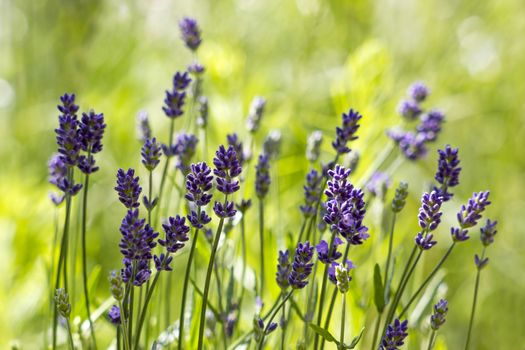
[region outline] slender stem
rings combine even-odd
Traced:
[[[140,313],[137,323],[135,341],[134,345],[134,349],[139,349],[138,345],[146,314],[148,305],[160,275],[160,271],[159,270],[156,274],[148,292],[146,296],[142,310]],[[164,259],[166,259],[167,255],[166,256]],[[161,262],[162,266],[163,262]]]
[[[87,269],[86,237],[87,205],[88,192],[89,180],[89,174],[86,174],[85,177],[83,192],[82,212],[81,235],[82,262],[82,270],[84,293],[85,305],[88,319],[90,327],[91,336],[93,344],[95,350],[97,349],[96,340],[93,322],[91,317],[88,286]],[[88,159],[90,156],[90,152],[88,152]]]
[[[162,194],[164,189],[165,183],[167,176],[168,169],[171,158],[172,157],[166,157],[166,161],[163,169],[160,186],[159,188],[158,199],[157,205],[159,214],[161,211],[161,202]],[[170,121],[169,139],[168,146],[169,147],[171,147],[173,142],[174,121],[173,117]],[[155,225],[156,226],[158,218],[157,214]]]
[[[224,324],[223,319],[225,314],[223,305],[222,288],[220,280],[221,282],[221,277],[220,277],[217,264],[214,264],[214,273],[216,281],[217,290],[219,302],[218,303],[219,313],[221,320],[221,329],[223,337],[222,337],[224,348],[228,348],[227,347],[226,324]]]
[[[194,232],[193,242],[192,243],[188,260],[186,267],[185,275],[182,293],[181,305],[181,309],[179,321],[179,328],[178,349],[182,350],[182,345],[184,337],[185,308],[186,304],[187,291],[188,287],[190,274],[191,270],[191,266],[194,258],[194,254],[198,236],[199,229],[196,228]],[[200,207],[198,209],[200,212]]]
[[[387,327],[391,322],[401,295],[403,291],[403,287],[405,280],[409,278],[409,272],[412,266],[412,262],[419,246],[414,245],[409,258],[406,264],[401,277],[398,287],[394,296],[394,299],[390,307],[382,330],[380,340],[384,336]]]
[[[465,350],[468,350],[470,345],[472,331],[474,320],[475,314],[478,295],[479,286],[481,269],[478,266],[477,270],[475,286],[474,290],[474,294],[471,311],[468,330],[466,343],[465,346]],[[482,253],[481,260],[483,260],[485,256],[485,246]]]
[[[431,335],[429,341],[427,350],[431,350],[436,337],[436,331],[434,330],[432,330]]]
[[[201,307],[200,320],[199,332],[198,343],[198,349],[201,350],[203,349],[204,332],[205,324],[205,320],[207,305],[209,290],[210,283],[214,265],[216,252],[222,231],[223,226],[225,218],[221,217],[217,230],[211,252],[210,260],[208,264],[204,289],[203,294],[203,298]],[[227,195],[225,201],[225,203],[227,199]]]
[[[126,318],[124,314],[123,309],[122,303],[119,299],[119,302],[118,300],[121,317],[122,325],[121,323],[122,331],[122,337],[124,340],[124,349],[126,350],[130,350],[130,347],[127,335],[127,323]]]
[[[308,219],[307,218],[303,216],[303,219],[300,231],[298,238],[297,244],[296,244],[297,246],[300,241],[301,243],[305,230]]]
[[[344,339],[345,321],[346,297],[346,293],[342,293],[342,312],[341,319],[340,338],[340,349],[343,350],[344,350]]]
[[[60,284],[60,275],[63,262],[66,258],[67,253],[66,249],[67,241],[67,237],[69,233],[69,228],[71,205],[71,195],[66,194],[66,210],[62,237],[61,241],[61,245],[58,263],[57,265],[55,285],[55,290],[59,288]],[[55,304],[53,318],[53,350],[55,350],[57,345],[57,336],[58,316],[58,312]]]
[[[379,313],[377,318],[376,321],[373,338],[373,340],[371,344],[371,350],[375,350],[375,346],[377,339],[379,331],[379,328],[380,326],[383,313],[381,313],[383,312]]]
[[[239,305],[238,309],[242,311],[242,302],[244,297],[245,291],[244,285],[246,269],[247,262],[246,253],[246,248],[245,225],[245,213],[242,214],[240,226],[241,226],[241,248],[242,260],[241,283],[241,293],[239,299]]]
[[[281,335],[281,350],[284,350],[284,346],[285,342],[287,325],[286,316],[286,310],[285,305],[283,302],[282,309],[282,316],[283,324],[281,324],[281,330],[282,328]],[[282,294],[283,299],[284,298],[284,294]]]
[[[135,261],[133,263],[132,274],[132,278],[130,279],[129,286],[130,286],[129,293],[129,302],[128,306],[129,310],[129,315],[128,319],[129,323],[128,332],[129,343],[132,344],[133,342],[132,332],[133,324],[134,302],[134,286],[132,282],[135,279],[137,271],[137,265]]]
[[[66,318],[66,325],[68,336],[69,345],[71,350],[73,350],[75,349],[74,345],[74,341],[73,341],[71,329],[69,319],[70,318]]]
[[[390,230],[389,241],[388,252],[387,256],[385,269],[384,274],[384,280],[383,285],[385,288],[388,278],[388,274],[391,261],[392,248],[393,246],[394,231],[396,220],[396,213],[393,213],[391,225]]]
[[[262,198],[259,198],[259,232],[260,254],[260,287],[259,294],[261,297],[263,296],[265,275],[264,266],[265,266],[264,261],[264,203]]]
[[[267,322],[260,340],[259,339],[258,349],[261,350],[263,346],[265,336],[268,331],[269,327],[272,323],[277,313],[281,307],[291,296],[293,293],[294,289],[293,289],[284,297],[283,297],[281,301],[274,310],[271,315],[268,321]]]
[[[413,295],[400,314],[400,318],[401,317],[408,311],[408,309],[415,300],[419,294],[420,293],[421,293],[424,288],[431,280],[447,259],[448,257],[451,253],[456,243],[454,242],[453,242],[447,251],[432,271]]]
[[[116,329],[116,346],[117,350],[121,350],[121,335],[120,326],[117,326]]]
[[[152,196],[153,178],[152,171],[151,169],[149,172],[149,187],[148,191],[149,191],[148,195],[148,199],[150,202],[151,203],[153,201]],[[148,223],[151,227],[151,209],[148,209]]]

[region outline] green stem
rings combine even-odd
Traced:
[[[82,272],[84,292],[85,305],[88,319],[90,327],[91,336],[93,344],[95,350],[97,349],[94,327],[91,317],[88,286],[87,269],[86,237],[87,205],[88,192],[89,178],[89,174],[85,174],[85,178],[83,196],[82,211],[81,238],[82,260]],[[88,152],[88,159],[90,156],[90,152]]]
[[[379,313],[377,318],[374,331],[373,340],[371,344],[371,350],[375,350],[375,347],[374,347],[376,343],[379,331],[379,329],[381,322],[382,316],[383,312]]]
[[[260,254],[260,287],[259,294],[261,297],[263,296],[265,275],[264,266],[265,266],[264,261],[264,208],[263,199],[259,197],[259,232]]]
[[[427,350],[431,350],[436,337],[436,331],[434,330],[432,330],[431,335],[429,341]]]
[[[325,264],[322,283],[321,292],[320,296],[318,309],[317,324],[320,325],[322,321],[322,317],[323,303],[326,291],[327,280],[328,272],[328,264]],[[314,349],[318,348],[319,337],[318,336],[316,332],[316,334],[314,344]],[[330,247],[332,246],[333,238],[336,235],[332,234],[332,238],[331,240]]]
[[[470,345],[472,331],[474,320],[475,314],[478,295],[479,286],[481,269],[478,266],[477,270],[475,286],[474,290],[474,294],[471,311],[468,330],[466,343],[465,346],[465,350],[468,350]],[[481,260],[483,260],[485,256],[485,246],[482,253]]]
[[[158,271],[155,276],[146,296],[142,310],[140,313],[137,323],[135,341],[134,345],[134,349],[137,350],[139,349],[139,345],[138,347],[140,337],[148,307],[150,301],[154,290],[160,275],[160,271]],[[165,255],[167,256],[163,259],[166,259],[168,255]],[[161,265],[164,264],[162,260]]]
[[[178,349],[182,350],[182,345],[184,337],[185,308],[186,304],[187,291],[188,287],[191,268],[192,263],[194,258],[194,254],[198,236],[199,229],[195,228],[194,235],[186,268],[184,281],[182,293],[181,305],[181,309],[179,323],[179,328]],[[200,212],[200,207],[198,209]]]
[[[200,320],[199,332],[198,343],[198,349],[201,350],[203,349],[203,343],[205,323],[206,312],[209,290],[212,272],[213,272],[213,264],[214,266],[216,252],[222,231],[223,226],[225,218],[221,217],[217,230],[211,252],[210,260],[208,264],[204,289],[203,294],[203,298],[201,307]],[[226,206],[227,197],[226,195],[225,202]]]
[[[129,310],[128,325],[129,325],[128,330],[128,335],[129,343],[132,344],[133,342],[132,332],[133,324],[134,302],[134,286],[132,282],[135,278],[137,271],[136,261],[133,261],[132,276],[129,283],[130,288],[129,291],[129,302],[128,306]]]
[[[66,318],[66,325],[68,336],[69,345],[71,350],[73,350],[75,349],[74,345],[74,341],[73,341],[71,329],[69,319],[70,318]]]
[[[396,213],[393,213],[391,226],[390,229],[389,241],[388,252],[387,256],[385,269],[384,274],[384,279],[383,286],[386,286],[388,278],[388,274],[390,266],[391,261],[391,257],[393,245],[394,231],[396,220]]]
[[[283,302],[282,309],[282,317],[284,324],[280,325],[282,326],[281,337],[281,350],[284,350],[284,346],[285,342],[287,325],[286,316],[286,310],[285,305]],[[282,295],[283,297],[284,299],[284,295]]]
[[[340,349],[343,350],[344,350],[344,336],[345,322],[345,318],[346,298],[346,293],[342,293],[342,314],[341,319],[340,338]]]
[[[408,311],[408,309],[427,284],[431,281],[434,276],[438,271],[451,253],[456,243],[454,242],[453,242],[447,251],[432,271],[413,295],[405,306],[400,314],[400,318],[401,317]]]
[[[148,199],[150,202],[150,204],[153,200],[152,197],[153,177],[151,169],[149,172],[149,182]],[[148,209],[148,223],[151,227],[151,209]]]
[[[158,199],[157,205],[159,214],[161,212],[161,201],[162,195],[164,188],[170,161],[172,157],[166,157],[166,161],[163,169],[160,186],[159,188]],[[168,147],[171,147],[173,140],[174,123],[174,119],[172,118],[170,122],[169,137]],[[157,226],[158,220],[159,215],[157,215],[156,219],[155,226]]]
[[[246,255],[246,248],[245,227],[245,216],[244,218],[245,213],[242,214],[240,226],[241,226],[241,247],[242,261],[241,282],[241,293],[239,299],[239,310],[242,310],[242,302],[244,297],[245,291],[244,285],[246,269],[247,260]]]
[[[127,323],[125,315],[123,311],[122,301],[118,300],[121,317],[122,325],[121,324],[122,330],[122,337],[124,340],[124,349],[126,350],[130,350],[130,347],[127,335]]]
[[[71,195],[66,194],[66,209],[64,225],[63,229],[63,233],[61,241],[61,245],[58,263],[57,265],[55,285],[55,290],[59,288],[60,284],[60,276],[62,265],[65,259],[67,259],[67,251],[65,247],[67,246],[67,237],[69,233],[70,214],[71,208]],[[58,312],[55,304],[54,303],[53,324],[53,350],[55,350],[57,346],[57,340]],[[65,273],[64,276],[68,276]]]
[[[258,350],[262,350],[263,345],[265,336],[276,315],[279,310],[291,296],[293,293],[294,289],[292,289],[281,301],[275,308],[272,313],[268,321],[267,322],[260,340],[259,339]]]

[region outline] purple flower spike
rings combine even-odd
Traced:
[[[315,169],[311,169],[306,178],[306,184],[304,187],[305,204],[300,206],[300,208],[304,216],[307,218],[313,217],[316,211],[317,202],[321,194],[321,186],[322,176]]]
[[[288,249],[284,251],[279,251],[278,264],[277,266],[276,281],[279,286],[282,290],[286,290],[289,285],[288,278],[291,272],[292,267],[290,263],[289,253]]]
[[[62,102],[62,105],[58,105],[57,108],[62,114],[67,115],[76,115],[77,112],[79,108],[79,106],[75,104],[75,94],[71,94],[65,93],[64,95],[60,97],[60,101]]]
[[[415,134],[413,132],[391,131],[388,134],[390,138],[394,140],[398,144],[401,151],[407,159],[412,160],[417,160],[423,158],[427,154],[426,139],[425,135],[419,133]]]
[[[488,200],[489,194],[489,190],[484,192],[475,192],[469,200],[466,206],[464,204],[461,208],[460,212],[458,212],[457,217],[460,227],[464,229],[472,227],[476,225],[478,220],[481,218],[481,213],[485,210],[486,206],[490,205],[492,203]]]
[[[207,205],[210,201],[213,195],[206,193],[212,189],[212,185],[213,175],[211,175],[211,168],[204,162],[199,162],[201,163],[191,164],[190,169],[191,169],[190,173],[186,176],[186,188],[187,192],[185,197],[188,201],[192,202],[201,207]]]
[[[80,184],[76,184],[68,179],[68,166],[63,162],[62,156],[56,154],[51,157],[48,163],[49,182],[54,185],[60,190],[66,194],[73,196],[77,194],[83,186]],[[63,200],[65,196],[53,195],[51,198],[55,205],[59,205]]]
[[[222,144],[216,152],[216,155],[213,161],[215,167],[214,174],[216,175],[217,189],[221,192],[227,195],[236,192],[239,188],[239,181],[233,179],[242,172],[234,147],[230,146],[226,149]]]
[[[131,260],[146,260],[152,258],[151,251],[156,245],[155,238],[158,237],[158,233],[153,230],[149,225],[145,225],[145,220],[138,217],[139,213],[137,209],[133,210],[128,210],[128,211],[121,224],[120,229],[122,236],[119,246],[125,258]]]
[[[185,44],[190,50],[195,51],[197,50],[202,41],[201,36],[200,30],[198,26],[197,22],[194,18],[184,17],[179,23],[179,28],[181,32],[181,37]]]
[[[266,154],[261,154],[258,159],[258,162],[256,166],[256,172],[255,189],[257,196],[261,199],[265,197],[268,193],[271,181],[269,171],[270,171],[269,158]]]
[[[331,282],[335,284],[337,284],[336,271],[336,267],[340,266],[342,264],[333,261],[328,269],[328,277]],[[348,272],[356,267],[353,263],[353,262],[347,259],[346,262],[346,266],[344,266],[347,270]],[[353,280],[351,279],[353,278],[349,277],[349,281]]]
[[[240,164],[241,168],[244,163],[245,159],[244,158],[244,151],[243,144],[240,140],[236,132],[232,134],[228,134],[227,137],[227,141],[228,145],[233,147],[236,153],[237,157],[239,161],[239,166]]]
[[[416,246],[417,244],[421,250],[428,250],[432,248],[436,243],[437,245],[437,241],[433,241],[433,235],[428,233],[425,237],[421,232],[419,233],[418,233],[415,239]]]
[[[221,218],[226,218],[235,216],[236,212],[234,208],[234,202],[230,201],[226,201],[225,204],[219,202],[215,202],[214,207],[213,209],[216,215]]]
[[[343,255],[337,251],[337,247],[344,242],[337,236],[335,236],[333,244],[330,250],[329,245],[324,239],[316,246],[316,250],[318,255],[318,260],[326,264],[330,264],[338,259]]]
[[[435,176],[436,181],[441,185],[441,189],[436,187],[434,189],[441,192],[440,193],[443,197],[443,201],[447,201],[454,195],[447,190],[451,187],[457,186],[459,183],[459,177],[461,169],[459,166],[460,161],[458,157],[458,148],[453,148],[449,145],[447,145],[444,150],[438,150],[439,156],[438,165],[438,169]]]
[[[211,221],[211,217],[208,216],[205,211],[201,211],[200,214],[196,213],[195,211],[191,211],[191,213],[187,216],[188,220],[193,227],[200,229],[202,228]]]
[[[414,120],[420,115],[422,111],[419,105],[415,100],[410,99],[408,100],[404,100],[399,104],[398,109],[399,114],[403,117],[408,120]]]
[[[102,113],[98,114],[92,110],[87,113],[83,113],[81,120],[79,124],[79,130],[78,135],[82,150],[86,152],[97,153],[102,150],[102,140],[106,125],[104,122],[104,116]]]
[[[181,170],[185,175],[189,170],[191,160],[195,154],[196,150],[196,147],[198,143],[198,139],[195,135],[191,134],[182,133],[177,136],[176,145],[176,150],[177,162],[176,167]]]
[[[427,86],[422,82],[415,82],[409,87],[408,91],[408,95],[416,101],[421,102],[425,100],[429,94],[429,90]]]
[[[175,217],[169,217],[168,222],[162,225],[165,232],[165,240],[159,239],[159,244],[164,247],[170,253],[174,253],[184,247],[185,242],[189,240],[188,233],[190,229],[185,223],[185,218],[178,215]]]
[[[398,350],[404,343],[405,338],[408,336],[407,329],[408,331],[408,324],[407,320],[401,321],[396,318],[392,324],[388,325],[385,335],[382,340],[380,345],[379,350]]]
[[[156,138],[149,139],[148,137],[145,142],[141,149],[142,162],[148,171],[153,171],[159,163],[162,152],[161,150],[161,146],[156,142]]]
[[[172,271],[171,263],[173,259],[172,255],[167,255],[163,253],[162,252],[159,256],[155,255],[153,259],[154,259],[155,266],[157,271]]]
[[[294,259],[292,265],[292,270],[289,275],[288,278],[289,285],[294,289],[302,289],[308,284],[307,280],[312,271],[313,263],[311,263],[313,256],[314,248],[308,241],[304,243],[299,243],[296,249]]]
[[[428,232],[434,231],[437,228],[441,221],[442,212],[440,212],[441,206],[443,202],[443,199],[437,191],[432,191],[429,195],[428,191],[424,193],[421,200],[421,205],[418,217],[420,226],[423,231]]]
[[[416,129],[419,135],[423,135],[426,141],[431,142],[436,140],[441,130],[441,125],[445,118],[444,114],[440,111],[434,110],[422,115],[421,120],[419,124]]]
[[[113,305],[108,312],[108,318],[112,324],[116,325],[120,325],[121,323],[121,318],[119,306]]]
[[[59,127],[55,130],[56,136],[56,140],[58,147],[58,152],[63,162],[69,166],[75,166],[78,162],[79,153],[81,149],[81,146],[78,127],[79,123],[77,119],[76,112],[78,110],[78,106],[74,104],[75,97],[74,93],[70,95],[66,94],[61,97],[63,105],[57,107],[62,114],[59,117]]]
[[[494,242],[494,237],[497,233],[496,224],[497,226],[497,221],[492,221],[489,219],[487,219],[485,226],[481,228],[481,233],[480,237],[481,241],[484,246],[488,246]]]
[[[171,91],[166,91],[166,96],[164,100],[164,105],[162,108],[167,117],[172,118],[176,118],[182,115],[183,111],[182,109],[184,105],[186,96],[185,90],[191,81],[189,77],[187,72],[182,73],[178,72],[173,76],[173,87]]]
[[[448,303],[445,299],[441,299],[439,302],[434,305],[434,312],[431,316],[431,327],[433,330],[437,330],[441,327],[440,326],[444,324],[446,320],[445,318],[448,311]]]
[[[350,153],[350,149],[347,145],[347,143],[354,140],[359,138],[355,135],[360,126],[359,122],[362,117],[362,115],[352,109],[350,109],[348,113],[343,113],[342,118],[342,126],[336,128],[336,138],[332,145],[338,154]]]
[[[119,169],[117,173],[117,186],[114,188],[117,192],[119,196],[119,200],[123,203],[125,207],[129,209],[138,207],[140,205],[138,200],[142,189],[139,184],[139,177],[134,177],[135,172],[133,168],[129,168],[126,173],[123,169]]]

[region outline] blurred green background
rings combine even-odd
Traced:
[[[422,79],[431,87],[432,94],[426,106],[437,106],[447,113],[444,131],[423,162],[402,164],[392,179],[410,181],[411,202],[401,221],[399,240],[411,241],[416,229],[418,198],[435,171],[437,148],[447,143],[460,147],[463,170],[455,198],[445,209],[447,219],[439,232],[440,243],[424,262],[427,270],[443,252],[450,239],[447,227],[453,223],[456,209],[475,191],[491,189],[493,204],[486,214],[500,222],[496,244],[489,249],[490,265],[483,271],[474,345],[476,349],[516,349],[525,347],[525,258],[520,249],[525,245],[525,186],[525,83],[525,40],[525,3],[521,0],[477,1],[392,1],[254,0],[218,1],[114,1],[0,0],[0,260],[0,348],[16,338],[26,349],[40,348],[47,305],[47,273],[56,212],[48,199],[47,160],[55,150],[53,130],[57,123],[57,98],[65,92],[75,92],[82,111],[92,108],[105,114],[108,126],[100,158],[101,171],[94,176],[90,225],[89,265],[100,265],[101,276],[95,288],[100,302],[108,296],[106,277],[108,270],[119,266],[118,227],[122,213],[112,189],[117,167],[139,167],[139,144],[135,136],[135,116],[141,110],[149,112],[155,134],[165,139],[167,122],[160,109],[165,89],[170,87],[172,73],[185,67],[192,58],[179,39],[178,22],[185,14],[197,18],[204,36],[199,58],[206,67],[204,91],[210,100],[211,122],[210,150],[236,129],[245,137],[244,120],[252,96],[261,95],[268,99],[268,110],[258,142],[269,129],[281,129],[283,136],[282,154],[278,163],[281,198],[279,204],[286,217],[270,214],[269,220],[293,231],[300,222],[297,206],[303,198],[301,185],[308,164],[303,158],[306,135],[314,129],[325,130],[325,160],[331,157],[329,142],[341,112],[352,106],[365,115],[356,147],[362,157],[359,172],[364,172],[388,141],[383,131],[399,122],[395,107],[412,81]],[[450,301],[449,319],[440,334],[438,348],[461,349],[469,316],[475,272],[472,255],[481,249],[476,228],[473,238],[456,250],[446,267],[446,295]],[[371,289],[359,290],[359,283],[370,285],[368,277],[375,260],[384,261],[384,250],[365,245],[354,261],[358,266],[352,292],[368,303]],[[380,229],[372,206],[368,220],[374,236]],[[363,322],[355,311],[352,326],[358,330]],[[413,338],[409,348],[417,349],[422,338]]]

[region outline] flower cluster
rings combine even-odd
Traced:
[[[82,187],[82,184],[75,184],[68,176],[68,167],[61,156],[56,154],[51,157],[48,163],[48,172],[49,176],[48,179],[51,184],[55,185],[58,189],[66,194],[73,196],[79,192]],[[55,205],[59,205],[64,199],[64,195],[57,195],[53,194],[51,198]]]
[[[183,248],[185,244],[185,242],[189,240],[188,233],[190,229],[185,223],[185,218],[178,215],[175,217],[169,217],[168,221],[162,225],[165,232],[165,239],[159,239],[158,241],[160,245],[166,248],[167,254],[161,254],[159,257],[155,256],[155,266],[158,271],[165,270],[171,270],[170,263],[172,258],[168,253],[174,253]]]
[[[447,145],[444,150],[438,150],[439,155],[438,164],[438,169],[435,176],[436,181],[441,185],[440,188],[436,187],[434,189],[440,192],[444,201],[448,201],[454,195],[448,191],[452,187],[459,185],[459,176],[461,169],[459,166],[460,161],[458,157],[459,148],[453,148],[449,145]]]
[[[451,227],[451,233],[452,237],[455,242],[465,241],[469,239],[468,233],[468,229],[476,225],[486,207],[492,203],[488,199],[489,195],[489,191],[485,191],[483,192],[474,192],[466,205],[462,205],[459,212],[457,214],[457,218],[459,227]]]
[[[244,155],[244,151],[243,144],[239,138],[237,133],[232,133],[234,134],[228,134],[227,137],[227,141],[228,145],[233,147],[236,153],[237,157],[239,161],[239,165],[242,167],[244,163],[245,160]]]
[[[159,163],[162,152],[161,147],[157,142],[155,137],[151,139],[146,139],[141,149],[142,162],[145,167],[148,171],[153,171]]]
[[[312,217],[316,212],[317,203],[319,200],[321,193],[321,184],[323,177],[315,169],[311,169],[306,176],[306,183],[303,188],[304,188],[305,203],[299,207],[306,219],[307,218]]]
[[[352,261],[346,259],[346,263],[342,263],[332,262],[330,267],[328,269],[328,277],[330,281],[336,285],[341,293],[346,293],[349,288],[349,282],[353,279],[349,274],[351,270],[355,268],[355,266]]]
[[[344,242],[337,236],[335,236],[331,248],[325,240],[321,240],[319,244],[315,246],[318,256],[318,260],[325,264],[331,264],[342,256],[342,253],[337,251],[337,247]]]
[[[422,197],[418,216],[419,224],[422,230],[422,231],[417,234],[415,241],[419,248],[425,250],[432,248],[437,242],[432,240],[433,236],[430,232],[435,230],[441,222],[442,213],[440,210],[443,202],[443,198],[438,191],[432,191],[431,193],[425,192]]]
[[[78,135],[82,151],[87,152],[87,155],[80,155],[78,159],[78,167],[83,173],[88,174],[95,172],[99,169],[95,164],[95,161],[93,155],[102,151],[102,139],[106,125],[104,122],[104,117],[102,113],[98,114],[92,110],[87,113],[83,113],[79,124]]]
[[[402,211],[406,203],[406,199],[408,195],[408,183],[405,182],[401,182],[396,190],[392,203],[391,208],[394,213],[398,213]]]
[[[60,288],[55,291],[55,301],[58,312],[61,316],[67,319],[69,319],[71,311],[71,306],[69,300],[69,296],[67,292],[62,288]]]
[[[185,44],[190,50],[195,51],[197,50],[202,40],[200,30],[197,23],[195,19],[186,17],[179,22],[179,26],[181,33],[181,37]]]
[[[181,170],[185,175],[189,170],[191,160],[196,152],[196,147],[198,142],[198,138],[192,134],[182,133],[177,136],[176,143],[176,150],[175,155],[177,156],[177,160],[176,167]]]
[[[281,132],[278,130],[271,130],[266,137],[263,144],[263,153],[269,157],[270,159],[274,159],[277,158],[280,152],[281,144]]]
[[[323,218],[325,222],[329,225],[332,231],[340,234],[345,237],[349,244],[357,245],[362,244],[364,240],[368,238],[368,228],[362,224],[366,210],[363,198],[364,194],[360,189],[355,188],[352,184],[347,181],[350,171],[339,165],[335,165],[335,169],[328,171],[328,175],[332,179],[327,182],[328,188],[324,191],[328,198],[326,202],[326,213]]]
[[[282,290],[286,290],[289,285],[288,278],[291,272],[292,267],[290,263],[289,254],[289,250],[279,251],[278,264],[277,266],[276,281],[278,285]]]
[[[191,171],[186,178],[186,188],[187,192],[184,198],[193,203],[200,209],[196,211],[192,210],[188,217],[188,219],[192,226],[199,229],[210,222],[211,219],[202,208],[202,207],[210,203],[212,197],[212,193],[208,193],[212,188],[213,177],[211,174],[211,169],[204,161],[196,164],[191,164]]]
[[[173,78],[173,86],[171,91],[166,90],[166,96],[164,100],[164,105],[162,108],[165,114],[169,118],[177,118],[183,114],[183,108],[185,101],[186,95],[185,91],[191,81],[189,77],[187,72],[181,73],[177,71]]]
[[[251,103],[249,112],[246,123],[247,130],[251,133],[255,133],[258,129],[260,125],[261,120],[263,116],[266,104],[266,100],[262,97],[258,96],[253,99]]]
[[[117,185],[114,189],[118,192],[119,199],[124,206],[129,209],[138,207],[140,205],[138,201],[141,193],[142,189],[139,184],[139,177],[134,177],[135,173],[134,169],[130,168],[126,172],[122,169],[119,169],[117,173]]]
[[[313,257],[314,248],[308,241],[304,243],[299,243],[296,249],[292,265],[292,269],[288,277],[288,282],[290,286],[294,289],[302,289],[308,284],[307,280],[312,271],[313,263],[311,262]]]
[[[405,338],[408,336],[407,329],[408,331],[408,323],[407,319],[401,322],[397,317],[392,324],[388,325],[386,332],[381,342],[379,349],[382,350],[398,350],[404,343]]]
[[[438,330],[440,326],[444,324],[446,320],[445,318],[448,311],[448,303],[446,300],[442,299],[439,302],[434,305],[434,313],[432,314],[430,319],[431,327],[434,330]]]
[[[77,113],[79,106],[75,104],[75,94],[67,94],[67,93],[60,97],[62,105],[57,106],[58,110],[62,113],[59,117],[59,127],[55,130],[58,149],[61,159],[67,166],[76,166],[78,162],[78,159],[81,148],[78,127]]]
[[[227,150],[222,144],[217,151],[213,161],[215,168],[213,171],[216,177],[217,189],[218,190],[227,196],[234,193],[240,188],[238,180],[234,179],[239,176],[242,170],[234,148],[230,145]],[[225,203],[215,202],[214,207],[214,212],[220,217],[231,217],[235,215],[236,211],[234,208],[234,203],[230,201],[225,201]]]
[[[342,113],[342,125],[336,128],[336,139],[332,143],[332,145],[338,154],[350,153],[350,149],[347,145],[347,143],[356,139],[357,139],[356,133],[360,126],[359,122],[363,116],[358,112],[350,109],[348,113]]]
[[[415,82],[408,90],[409,98],[402,101],[399,105],[398,111],[403,118],[408,121],[416,121],[419,117],[419,123],[416,127],[416,131],[405,131],[398,129],[390,130],[386,133],[398,146],[407,159],[412,160],[416,160],[421,158],[427,154],[427,143],[435,141],[438,135],[441,130],[441,126],[445,118],[444,114],[436,109],[425,113],[419,103],[425,101],[429,93],[428,89],[422,82]]]
[[[256,171],[255,190],[258,198],[263,199],[268,193],[271,181],[270,176],[270,172],[269,157],[265,154],[261,154],[258,159],[258,163],[256,165]]]

